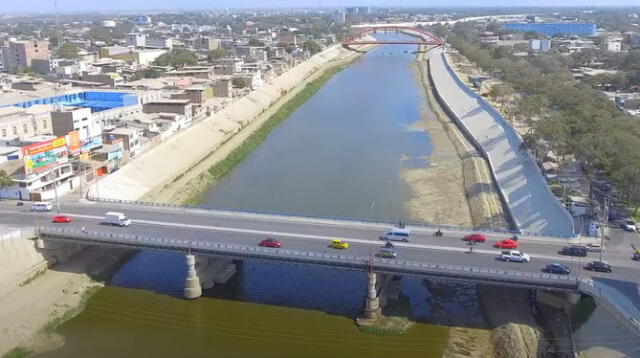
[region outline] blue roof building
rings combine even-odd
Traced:
[[[592,36],[596,36],[596,24],[590,23],[564,22],[559,22],[557,23],[507,23],[506,29],[521,32],[534,31],[540,34],[551,37],[556,36],[584,36],[588,37]]]
[[[111,92],[85,91],[84,92],[70,93],[52,97],[40,98],[13,104],[2,106],[1,107],[6,107],[10,106],[26,108],[36,104],[58,104],[63,106],[86,107],[91,109],[91,112],[98,112],[119,107],[135,105],[139,102],[138,97],[130,93],[122,92]]]

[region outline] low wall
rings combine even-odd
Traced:
[[[458,124],[467,137],[487,160],[501,197],[516,228],[521,232],[538,233],[564,237],[575,237],[573,218],[551,192],[530,153],[520,151],[522,139],[509,123],[488,103],[479,95],[468,88],[458,77],[450,66],[442,49],[434,49],[429,60],[429,74],[437,98],[444,108]]]
[[[297,86],[304,83],[313,74],[319,70],[330,65],[337,60],[359,55],[338,45],[334,45],[293,68],[266,84],[251,92],[246,96],[235,101],[222,110],[184,130],[165,141],[152,150],[145,152],[130,163],[102,180],[98,184],[91,187],[89,195],[107,198],[135,200],[154,189],[170,183],[209,155],[258,116],[272,106],[275,102]]]

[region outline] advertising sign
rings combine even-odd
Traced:
[[[70,155],[75,156],[79,154],[80,154],[82,145],[80,138],[80,134],[79,131],[71,131],[67,136],[67,144],[70,154]]]
[[[90,151],[95,148],[102,146],[102,137],[100,136],[95,136],[97,137],[89,138],[87,139],[82,142],[82,145],[81,150],[84,152]]]
[[[54,139],[26,146],[22,148],[23,157],[25,164],[25,173],[28,174],[41,172],[55,165],[68,162],[68,154],[66,145],[66,141],[64,137],[59,137]]]

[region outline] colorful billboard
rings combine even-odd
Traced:
[[[89,138],[87,139],[82,142],[82,146],[81,148],[82,152],[87,152],[99,147],[102,146],[102,137],[100,136],[95,136],[97,137]]]
[[[70,155],[75,156],[81,153],[81,149],[82,145],[80,138],[80,134],[79,131],[73,131],[68,133],[67,138],[67,144],[70,154]]]
[[[22,148],[23,157],[25,164],[25,173],[28,174],[41,172],[55,165],[65,163],[68,161],[68,155],[65,137],[59,137],[54,139],[26,146]]]

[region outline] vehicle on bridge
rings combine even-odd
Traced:
[[[340,249],[348,249],[349,247],[349,243],[343,240],[339,239],[333,239],[331,242],[330,246],[331,248]]]
[[[109,224],[118,226],[122,227],[126,227],[130,225],[131,224],[131,220],[126,217],[123,213],[117,212],[107,212],[105,215],[105,220],[103,221]]]
[[[605,250],[605,249],[602,245],[594,243],[591,243],[586,245],[587,247],[587,251],[590,252],[599,252]]]
[[[48,212],[52,210],[53,208],[53,206],[51,202],[45,201],[43,202],[38,202],[33,204],[31,210],[33,211],[44,212]]]
[[[379,249],[377,254],[376,256],[383,258],[393,258],[393,259],[397,258],[397,252],[394,247],[386,247],[386,246]]]
[[[572,246],[567,246],[562,249],[559,253],[563,255],[573,256],[586,257],[588,253],[588,248],[584,245],[570,245]]]
[[[612,271],[612,266],[609,264],[603,261],[593,261],[588,263],[585,267],[586,270],[601,272],[611,273]]]
[[[565,265],[558,263],[551,263],[542,269],[542,271],[549,273],[557,274],[566,275],[570,274],[571,271],[570,268]]]
[[[259,246],[266,247],[276,248],[280,248],[282,246],[282,242],[279,240],[272,238],[266,238],[259,243]]]
[[[511,239],[504,239],[506,240],[499,241],[494,245],[496,248],[507,249],[517,249],[518,247],[518,242]]]
[[[72,222],[72,218],[68,216],[64,215],[54,215],[52,221],[54,223],[68,223]]]
[[[487,237],[485,235],[477,233],[473,233],[475,234],[470,234],[465,236],[463,239],[464,241],[473,242],[483,243],[487,241]]]
[[[506,250],[501,252],[500,259],[506,262],[519,262],[526,263],[530,262],[530,256],[527,254],[520,252],[522,251],[510,250]]]
[[[410,239],[410,230],[402,228],[392,228],[392,229],[388,231],[382,236],[380,236],[380,239],[384,240],[397,241],[408,242]]]

